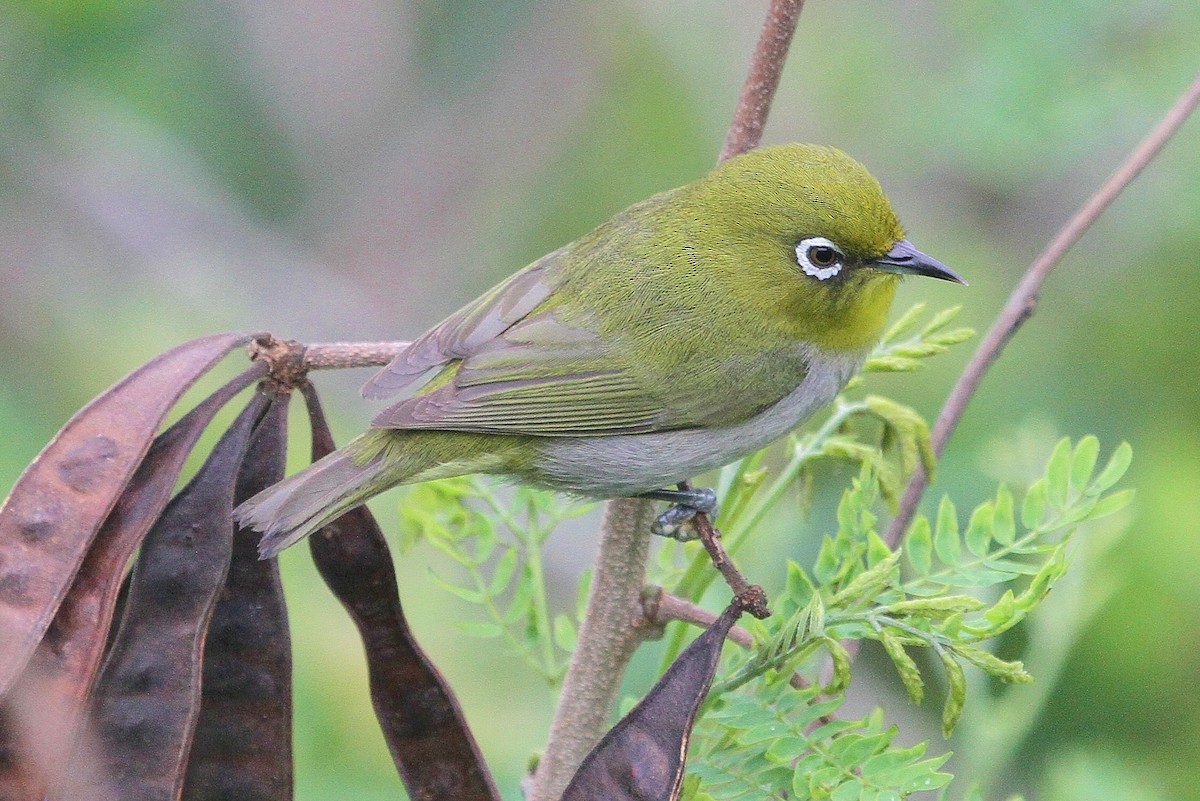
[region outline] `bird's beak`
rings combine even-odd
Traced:
[[[908,239],[903,239],[896,242],[888,253],[872,262],[871,265],[881,270],[896,273],[926,276],[967,285],[967,281],[946,265],[916,249]]]

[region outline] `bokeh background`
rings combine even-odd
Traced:
[[[224,329],[266,330],[305,341],[410,338],[516,268],[586,230],[626,204],[699,175],[715,160],[766,2],[399,0],[2,0],[0,17],[0,487],[7,487],[72,411],[140,362],[183,339]],[[1039,309],[990,375],[946,453],[939,485],[966,507],[991,493],[996,481],[1026,482],[1060,435],[1098,434],[1106,451],[1125,438],[1136,448],[1130,483],[1140,491],[1123,538],[1099,530],[1082,575],[1028,638],[1060,647],[1024,708],[1039,711],[1027,737],[998,748],[988,736],[1007,731],[999,716],[976,716],[951,743],[963,772],[1042,799],[1200,799],[1200,394],[1200,120],[1193,120],[1063,263],[1042,294]],[[965,304],[964,321],[984,329],[1040,246],[1172,102],[1200,64],[1200,11],[1193,0],[998,3],[981,0],[813,0],[804,12],[766,140],[834,143],[866,162],[888,190],[917,244],[970,277],[970,289],[911,281],[896,306]],[[304,552],[284,555],[295,635],[298,799],[396,799],[402,792],[368,708],[360,649],[345,616],[315,579]],[[461,610],[425,578],[439,564],[420,548],[400,562],[402,589],[416,628],[455,686],[507,797],[513,797],[528,755],[544,742],[552,696],[497,644],[467,638],[448,622]],[[968,345],[921,372],[872,385],[932,415],[968,354]],[[355,394],[362,372],[318,377],[340,436],[357,432],[372,412]],[[783,559],[808,554],[829,509],[821,505],[750,562],[761,575],[778,574]],[[929,736],[937,708],[907,709],[886,670],[859,681],[859,702],[891,702],[909,737]],[[593,545],[587,521],[561,535],[552,551],[552,580],[565,600]],[[631,693],[644,689],[658,663],[651,647],[628,680]],[[376,503],[385,526],[395,528],[395,494]]]

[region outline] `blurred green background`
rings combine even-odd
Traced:
[[[716,158],[766,2],[570,2],[242,0],[6,0],[0,6],[0,486],[7,487],[72,411],[143,360],[183,339],[223,329],[265,330],[306,341],[410,338],[520,265],[578,235],[630,202],[698,176]],[[1063,622],[1067,662],[1037,688],[1047,703],[1032,732],[994,779],[1033,798],[1198,798],[1200,759],[1200,395],[1196,392],[1200,325],[1200,120],[1193,120],[1052,275],[1037,311],[985,382],[945,455],[939,484],[965,507],[983,498],[1000,478],[1021,484],[1062,434],[1097,433],[1106,451],[1125,438],[1136,448],[1130,484],[1140,488],[1129,530],[1080,581],[1109,598],[1081,633]],[[867,163],[889,192],[917,244],[969,277],[970,288],[908,283],[896,306],[966,304],[963,320],[983,330],[1042,244],[1173,101],[1200,65],[1200,12],[1194,0],[1084,1],[1027,4],[944,0],[812,2],[805,11],[765,139],[834,143]],[[296,633],[298,799],[394,799],[402,793],[370,712],[357,638],[298,550],[283,557]],[[424,578],[436,561],[419,549],[398,565],[415,628],[454,685],[507,797],[513,798],[528,755],[544,742],[552,697],[494,642],[468,639],[447,622],[459,608]],[[965,346],[921,373],[871,384],[933,415],[970,350]],[[362,372],[318,377],[341,437],[363,428],[373,411],[356,397]],[[552,549],[552,580],[566,599],[593,546],[588,522],[562,534]],[[887,700],[913,737],[929,735],[936,710],[897,703],[894,678],[882,670],[878,681],[856,680],[863,704]],[[752,562],[752,570],[775,576],[784,557],[805,553],[828,522],[820,505],[801,529]],[[970,755],[991,724],[978,718],[950,743],[964,771],[983,770]],[[626,684],[644,690],[657,663],[651,646]],[[394,494],[376,502],[383,524],[395,528]]]

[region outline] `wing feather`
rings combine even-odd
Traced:
[[[674,425],[658,390],[646,385],[612,352],[602,336],[584,324],[563,322],[548,301],[561,278],[555,267],[564,251],[558,251],[536,262],[427,332],[369,381],[362,392],[372,398],[400,396],[400,401],[381,412],[372,423],[377,427],[408,429],[433,429],[545,436],[593,436],[654,431]]]

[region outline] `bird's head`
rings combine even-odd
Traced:
[[[835,148],[805,144],[791,144],[757,149],[729,160],[683,190],[703,207],[709,233],[716,240],[729,242],[742,256],[746,291],[754,294],[766,313],[782,314],[802,339],[841,350],[869,347],[881,332],[900,275],[921,275],[965,284],[964,280],[947,266],[917,249],[908,239],[890,203],[875,178],[861,164]]]

